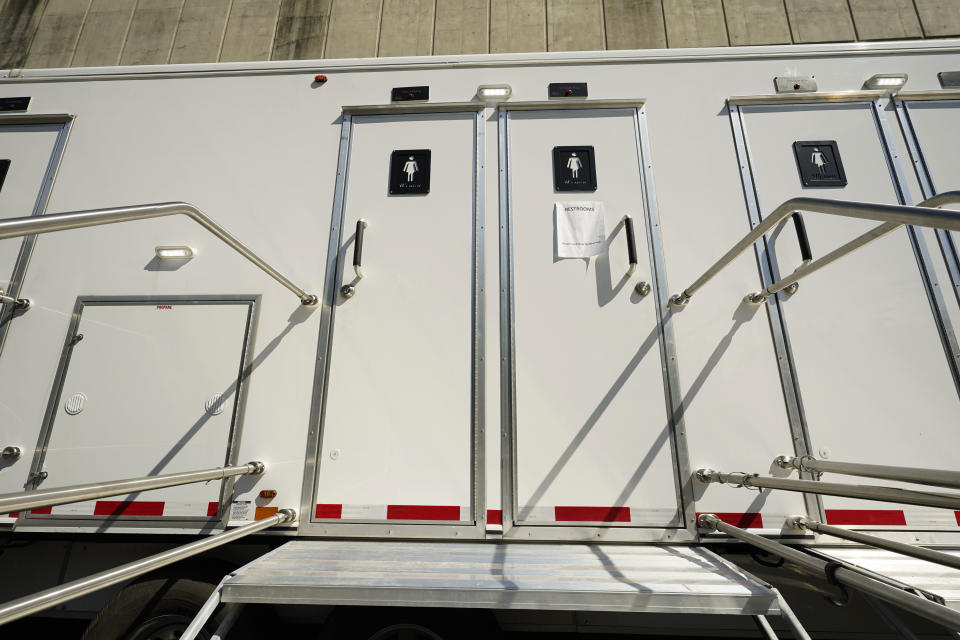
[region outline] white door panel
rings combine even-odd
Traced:
[[[237,389],[252,307],[249,301],[223,303],[166,301],[118,304],[91,301],[83,303],[75,335],[66,351],[66,373],[50,408],[50,427],[41,468],[50,475],[38,487],[44,489],[78,484],[205,469],[225,465],[237,400]],[[139,515],[207,518],[211,503],[220,502],[220,481],[174,487],[91,502],[53,507],[52,515]],[[211,402],[219,393],[219,404]]]
[[[917,168],[921,172],[926,171],[929,179],[931,192],[936,193],[960,190],[960,169],[957,159],[960,148],[960,100],[936,100],[934,101],[914,101],[905,103],[909,113],[909,120],[916,137],[922,156],[922,160]],[[960,246],[960,235],[955,232],[946,232],[952,239],[953,247],[947,247],[943,259],[954,263],[955,267],[959,268],[957,256],[953,255]],[[960,321],[960,313],[957,309],[957,303],[960,303],[960,281],[953,283],[955,295],[948,305],[953,314],[951,318],[955,329]],[[960,211],[960,204],[949,204],[945,208]],[[940,280],[945,288],[950,281],[949,277],[944,277]]]
[[[901,228],[804,279],[796,295],[781,297],[814,455],[838,460],[905,466],[953,468],[960,462],[957,448],[944,445],[955,440],[960,403],[907,231]],[[801,196],[897,204],[896,194],[870,104],[857,104],[743,108],[761,210],[765,214],[790,197]],[[849,183],[844,187],[802,187],[792,146],[795,141],[836,140]],[[815,259],[880,223],[807,212],[804,217]],[[824,496],[827,520],[840,524],[895,524],[903,507]],[[771,251],[782,275],[791,272],[801,261],[794,227],[787,221],[781,232],[771,232]],[[926,510],[909,507],[913,523],[929,518]]]
[[[6,176],[0,189],[0,219],[29,216],[33,214],[44,178],[61,125],[9,125],[0,127],[0,160],[9,160]],[[19,238],[0,239],[0,290],[8,286],[23,239]]]
[[[314,517],[359,521],[405,520],[420,521],[472,521],[472,354],[474,267],[475,112],[466,113],[354,117],[336,289],[353,281],[357,292],[349,300],[337,293],[333,326]],[[430,193],[390,195],[388,185],[391,152],[406,149],[431,149]],[[361,217],[367,221],[362,248],[363,278],[358,281],[352,267],[356,224]]]
[[[509,123],[515,383],[516,393],[516,517],[518,524],[567,525],[602,522],[622,526],[680,526],[677,489],[665,403],[655,299],[636,294],[635,284],[650,277],[634,109],[586,109],[574,111],[509,112]],[[603,252],[592,259],[559,259],[555,243],[554,202],[582,200],[604,202],[607,239]],[[597,184],[596,192],[555,192],[552,152],[554,146],[594,146]],[[632,216],[640,265],[631,278],[624,216]]]

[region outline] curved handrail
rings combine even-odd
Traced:
[[[29,491],[0,495],[0,514],[25,511],[31,509],[79,502],[106,497],[121,495],[168,487],[205,482],[243,475],[259,475],[265,471],[265,465],[258,460],[241,465],[235,465],[202,470],[111,481],[104,481],[36,491]]]
[[[0,239],[59,231],[175,215],[185,215],[199,224],[299,297],[302,304],[309,306],[317,304],[318,297],[303,290],[248,248],[231,234],[194,206],[184,202],[173,202],[68,212],[13,218],[0,221]]]
[[[823,559],[721,521],[717,515],[710,513],[702,513],[697,519],[698,527],[723,533],[782,558],[786,561],[819,575],[825,575],[831,580],[851,587],[943,625],[948,629],[960,628],[960,612],[903,589],[842,564],[831,563]]]
[[[935,209],[951,202],[960,202],[960,191],[948,191],[933,197],[916,206],[910,206],[844,201],[803,197],[792,198],[781,204],[719,259],[690,286],[670,298],[670,303],[675,306],[686,305],[692,295],[744,251],[750,247],[768,231],[796,211],[806,211],[853,218],[881,221],[885,223],[816,261],[810,263],[794,272],[791,276],[772,285],[759,294],[751,294],[763,299],[827,264],[902,225],[911,225],[960,231],[960,212],[942,211]],[[769,293],[775,287],[780,287]]]
[[[290,523],[296,521],[297,513],[294,509],[280,509],[274,515],[223,531],[171,549],[106,570],[49,588],[42,591],[0,604],[0,626],[7,623],[121,582],[196,555],[271,527]]]

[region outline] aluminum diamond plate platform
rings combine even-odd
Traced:
[[[641,546],[352,541],[292,541],[241,568],[223,584],[222,601],[256,603],[493,608],[761,615],[780,613],[775,594],[767,585],[704,548],[688,546]]]
[[[817,550],[824,556],[828,556],[842,562],[848,563],[942,597],[945,605],[960,611],[960,570],[880,549],[864,548],[821,548]],[[954,556],[960,557],[960,550],[945,551]]]

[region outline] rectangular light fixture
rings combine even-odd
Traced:
[[[480,85],[477,89],[476,94],[478,98],[487,102],[497,102],[509,99],[512,94],[512,87],[507,84],[491,84],[489,85]]]
[[[868,89],[898,89],[904,86],[908,79],[907,74],[877,74],[870,77],[863,85]]]
[[[156,258],[163,260],[189,260],[195,256],[195,252],[191,247],[185,246],[157,246],[155,249]]]

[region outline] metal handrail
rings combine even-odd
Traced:
[[[19,619],[37,612],[112,585],[135,577],[185,558],[190,557],[270,527],[291,522],[296,519],[296,511],[292,509],[281,509],[274,515],[185,545],[76,580],[27,596],[0,605],[0,625]]]
[[[800,197],[788,200],[781,204],[680,294],[675,294],[669,299],[673,306],[683,306],[689,301],[692,295],[744,251],[751,246],[772,228],[795,212],[806,211],[859,219],[877,220],[885,223],[868,232],[819,259],[800,266],[790,275],[758,293],[747,295],[750,302],[761,302],[771,295],[828,264],[903,225],[937,228],[960,231],[960,212],[934,210],[949,203],[960,202],[960,191],[950,191],[937,195],[915,206],[909,206],[856,202]]]
[[[300,298],[301,304],[309,306],[317,304],[318,297],[303,290],[248,248],[231,234],[194,206],[183,202],[172,202],[101,209],[77,211],[13,218],[0,221],[0,239],[45,233],[175,215],[185,215],[199,224]]]
[[[243,465],[220,467],[211,469],[113,481],[92,483],[38,491],[31,491],[0,495],[0,514],[23,511],[29,509],[71,503],[168,487],[203,482],[241,475],[256,475],[264,472],[266,466],[261,462],[255,461]]]
[[[806,529],[820,533],[887,550],[954,568],[960,569],[960,558],[946,553],[927,548],[899,542],[863,533],[829,525],[800,516],[787,519],[787,525],[795,528]]]
[[[854,588],[943,625],[952,630],[960,628],[960,611],[956,611],[888,584],[879,581],[843,565],[829,562],[723,522],[715,514],[704,514],[698,517],[698,526],[704,529],[713,530],[724,533],[754,546],[814,573],[825,575],[828,580]]]
[[[871,500],[950,509],[960,509],[960,494],[951,494],[917,491],[888,487],[868,485],[856,485],[784,478],[762,477],[757,474],[749,474],[740,472],[724,473],[709,469],[699,469],[696,473],[696,478],[703,483],[724,483],[742,487],[751,487],[777,489],[789,491]]]
[[[899,481],[956,489],[960,489],[960,471],[954,471],[869,464],[822,460],[809,456],[798,457],[783,455],[773,460],[781,469],[794,469],[804,472],[818,473],[829,472],[857,476]]]

